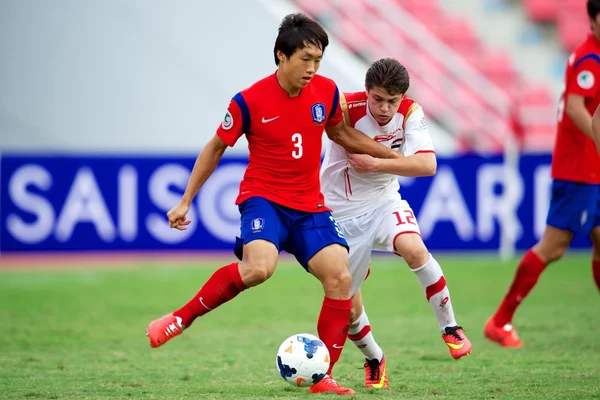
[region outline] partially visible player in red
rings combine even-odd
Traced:
[[[300,264],[322,282],[325,294],[317,326],[318,335],[330,352],[331,369],[339,358],[348,333],[352,301],[350,295],[351,276],[348,270],[348,246],[324,201],[320,188],[319,172],[323,129],[333,141],[356,153],[367,153],[380,158],[396,157],[395,152],[345,124],[339,104],[339,92],[334,81],[316,74],[328,42],[327,34],[319,24],[302,14],[290,14],[282,20],[274,48],[274,57],[277,71],[234,96],[216,134],[198,156],[181,202],[167,213],[171,228],[183,230],[192,222],[186,218],[193,198],[215,169],[225,150],[245,134],[249,144],[249,161],[236,202],[241,214],[241,235],[236,244],[235,254],[242,260],[219,268],[191,300],[181,308],[150,323],[147,332],[152,347],[161,346],[190,326],[195,319],[215,309],[248,288],[261,284],[274,273],[281,249],[294,254]],[[354,394],[353,390],[340,385],[328,375],[315,377],[315,384],[309,388],[312,393]]]
[[[592,115],[600,103],[600,0],[588,0],[587,7],[591,30],[591,34],[569,57],[565,77],[565,91],[561,99],[557,134],[552,163],[552,196],[545,231],[540,241],[527,252],[521,260],[512,284],[495,314],[489,319],[484,328],[484,333],[487,338],[505,347],[520,347],[522,343],[515,329],[512,325],[513,316],[517,308],[535,285],[546,266],[562,257],[567,250],[575,233],[583,233],[590,236],[593,244],[592,261],[592,271],[596,285],[600,290],[600,157],[592,139]]]

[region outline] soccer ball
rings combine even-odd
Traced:
[[[279,348],[276,359],[276,364],[282,378],[287,382],[294,386],[301,387],[307,387],[317,383],[325,376],[330,364],[330,357],[328,349],[320,339],[312,334],[300,333],[291,336],[284,341]]]

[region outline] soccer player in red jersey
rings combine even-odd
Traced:
[[[198,156],[181,202],[167,213],[171,228],[183,230],[192,222],[186,218],[192,200],[214,170],[228,146],[232,146],[245,133],[249,144],[249,163],[242,181],[237,202],[241,215],[241,237],[237,240],[235,251],[240,261],[222,267],[215,272],[192,299],[181,308],[150,323],[147,332],[152,347],[161,346],[190,326],[194,320],[232,299],[245,289],[261,284],[273,274],[281,249],[294,254],[299,263],[322,282],[325,295],[317,326],[318,335],[329,350],[331,369],[339,358],[348,333],[352,301],[350,295],[351,276],[348,269],[348,245],[324,201],[320,188],[319,172],[323,129],[334,142],[355,153],[367,153],[378,158],[395,158],[397,153],[344,123],[336,84],[331,80],[316,74],[328,41],[327,34],[319,24],[302,14],[290,14],[282,20],[274,48],[274,55],[277,71],[234,96],[216,134]],[[315,378],[311,393],[333,392],[339,394],[354,394],[353,390],[341,386],[329,374]]]
[[[546,228],[540,241],[527,252],[521,260],[512,283],[497,311],[487,322],[484,328],[484,333],[487,338],[505,347],[520,347],[522,343],[512,324],[513,315],[519,305],[535,285],[546,266],[562,257],[567,250],[575,233],[584,233],[589,235],[593,243],[592,262],[592,270],[596,285],[600,290],[600,157],[592,139],[592,115],[600,103],[600,0],[588,0],[587,9],[592,33],[587,38],[569,57],[565,77],[565,91],[561,99],[557,132],[552,164],[552,194]]]

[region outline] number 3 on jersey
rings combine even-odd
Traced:
[[[298,159],[302,158],[303,154],[302,139],[302,135],[299,133],[294,133],[291,138],[291,139],[294,144],[294,149],[292,152],[292,156],[294,159]]]

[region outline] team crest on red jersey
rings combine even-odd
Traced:
[[[317,123],[317,124],[321,124],[326,118],[326,109],[324,104],[322,103],[316,103],[311,107],[312,117],[313,121]]]

